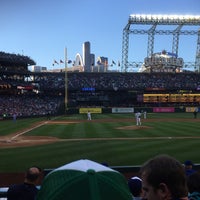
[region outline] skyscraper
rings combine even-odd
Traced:
[[[83,45],[83,59],[84,71],[87,72],[91,72],[91,61],[90,46],[90,42],[88,41],[86,42],[84,42]]]

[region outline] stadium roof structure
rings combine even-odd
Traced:
[[[148,15],[140,14],[131,14],[129,17],[129,23],[136,24],[156,24],[154,23],[161,25],[177,25],[177,23],[184,25],[200,25],[200,14],[199,16],[197,15],[152,15],[146,14]]]
[[[37,63],[29,57],[27,56],[17,54],[13,54],[2,52],[0,52],[0,65],[7,66],[13,66],[17,65],[15,66],[21,65],[23,66],[34,65]]]
[[[178,55],[179,45],[179,41],[180,35],[197,35],[197,46],[196,50],[195,61],[189,62],[187,64],[188,67],[193,67],[200,72],[200,15],[169,15],[163,14],[159,15],[149,14],[130,14],[127,25],[124,27],[123,31],[122,54],[122,60],[121,71],[127,72],[129,67],[140,67],[142,62],[130,61],[128,60],[129,48],[129,34],[144,34],[148,35],[147,48],[147,53],[146,57],[151,57],[152,54],[154,54],[154,43],[155,35],[171,35],[173,36],[171,53]],[[162,25],[167,26],[176,25],[176,26],[173,30],[167,29],[162,29],[162,26],[158,31],[157,26]],[[192,28],[186,30],[182,30],[183,26],[188,26],[192,27],[194,26],[198,27],[197,30]],[[137,28],[132,28],[132,25],[143,25],[141,29]],[[147,25],[145,29],[144,25]],[[186,61],[185,64],[186,67]]]

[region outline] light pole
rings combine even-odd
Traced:
[[[68,66],[67,68],[67,61],[68,63],[67,58],[67,49],[66,47],[64,52],[65,56],[65,61],[64,59],[65,63],[65,114],[67,112],[68,106],[68,83],[67,70]]]

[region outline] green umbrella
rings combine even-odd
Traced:
[[[99,200],[132,200],[132,196],[129,190],[127,182],[124,176],[120,173],[110,168],[90,160],[82,159],[65,165],[54,170],[47,175],[44,179],[37,197],[37,200]]]

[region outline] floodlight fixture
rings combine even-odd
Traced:
[[[157,14],[159,15],[151,14],[153,15],[147,14],[131,14],[129,17],[129,23],[132,24],[153,24],[155,23],[164,25],[171,24],[175,24],[180,23],[184,25],[200,25],[200,15],[173,15]]]

